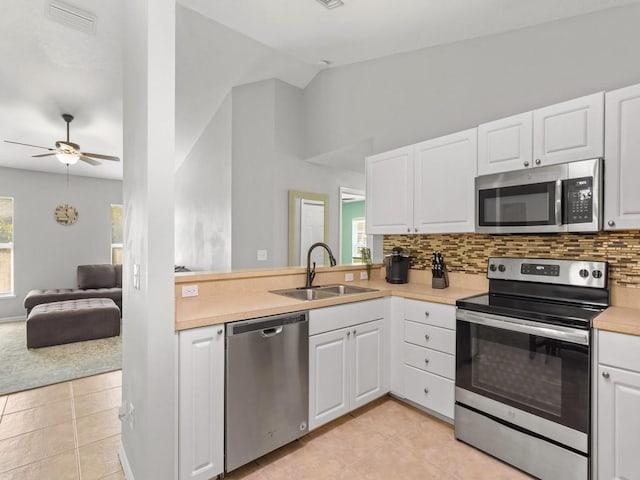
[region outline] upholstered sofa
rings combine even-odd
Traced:
[[[78,265],[77,270],[77,288],[71,289],[52,289],[30,290],[23,301],[28,315],[35,306],[42,304],[71,300],[95,298],[108,298],[114,301],[122,312],[122,265],[100,264],[98,265]]]

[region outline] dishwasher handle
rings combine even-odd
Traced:
[[[281,326],[264,329],[261,332],[261,336],[264,338],[268,338],[273,337],[282,333],[284,327],[281,324]]]

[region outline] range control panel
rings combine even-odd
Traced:
[[[592,287],[597,288],[607,288],[608,266],[607,262],[574,260],[536,259],[501,257],[490,257],[488,261],[488,271],[486,276],[490,279],[523,281]]]

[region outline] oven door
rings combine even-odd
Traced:
[[[584,453],[589,451],[588,438],[590,419],[590,394],[589,331],[459,309],[457,313],[456,390],[456,402],[506,423],[511,424]]]

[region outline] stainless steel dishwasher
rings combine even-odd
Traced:
[[[231,323],[227,327],[226,350],[226,411],[225,434],[225,470],[229,472],[304,435],[308,431],[308,312],[294,313]]]

